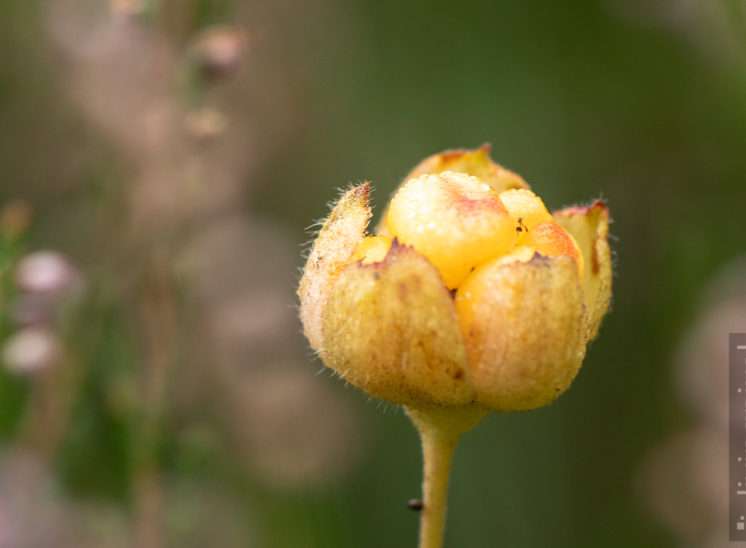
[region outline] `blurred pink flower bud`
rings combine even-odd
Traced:
[[[39,251],[29,254],[20,260],[15,273],[16,282],[24,290],[31,293],[60,294],[74,292],[79,286],[81,281],[79,272],[65,256],[55,251]]]
[[[196,41],[194,45],[194,51],[204,71],[208,77],[217,78],[231,76],[237,69],[243,55],[250,44],[245,30],[238,27],[225,25],[213,27],[205,31]]]
[[[2,359],[8,369],[14,373],[23,374],[32,374],[56,364],[61,356],[62,348],[57,335],[50,330],[43,328],[31,327],[20,330],[9,337],[2,348]]]

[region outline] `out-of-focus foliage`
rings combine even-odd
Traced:
[[[727,261],[746,250],[741,210],[746,199],[746,72],[746,14],[741,2],[726,0],[478,2],[441,8],[427,2],[236,0],[10,0],[0,3],[0,434],[0,546],[114,546],[405,547],[415,545],[417,521],[405,501],[419,494],[420,458],[416,434],[400,410],[361,397],[323,373],[300,336],[293,294],[308,219],[324,217],[331,190],[368,178],[376,185],[379,207],[409,169],[432,151],[492,142],[494,159],[525,177],[552,210],[601,192],[611,207],[616,254],[615,303],[571,390],[546,410],[493,416],[463,440],[455,458],[446,544],[471,547],[675,546],[679,543],[715,546],[724,532],[718,508],[717,475],[724,434],[709,418],[727,395],[716,388],[692,390],[717,371],[729,330],[740,329],[725,304],[702,298],[705,286]],[[695,478],[671,510],[671,469]]]

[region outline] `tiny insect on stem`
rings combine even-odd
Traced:
[[[419,512],[424,508],[424,504],[422,500],[420,499],[414,498],[407,501],[407,505],[409,509],[414,511]]]

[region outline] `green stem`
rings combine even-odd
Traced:
[[[484,410],[457,408],[450,409],[446,408],[413,409],[408,407],[407,412],[420,434],[422,444],[424,465],[423,486],[423,507],[421,512],[419,548],[441,548],[443,544],[443,535],[445,527],[447,494],[453,453],[461,435],[475,426],[485,414]]]

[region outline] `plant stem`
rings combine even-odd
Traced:
[[[422,444],[424,465],[423,484],[423,507],[421,512],[419,548],[441,548],[443,544],[443,535],[445,526],[447,493],[453,453],[461,435],[475,426],[486,413],[482,410],[457,408],[451,409],[436,408],[424,409],[407,408],[407,412],[420,434]]]
[[[37,454],[44,463],[51,465],[57,456],[65,436],[76,399],[80,390],[84,372],[81,364],[76,361],[68,350],[65,356],[57,363],[46,369],[37,372],[32,378],[23,427],[20,437],[23,443]]]
[[[136,297],[139,304],[139,318],[145,344],[144,369],[142,373],[142,394],[139,412],[133,416],[141,423],[134,433],[133,442],[140,453],[132,464],[135,523],[134,527],[135,547],[140,548],[157,548],[165,545],[165,530],[164,519],[166,514],[164,484],[161,474],[159,450],[164,436],[163,427],[170,377],[177,352],[178,316],[174,282],[168,256],[155,252],[149,258],[145,253],[142,259],[148,261],[144,277]]]
[[[458,440],[444,436],[436,431],[421,434],[424,462],[423,495],[424,504],[421,515],[420,530],[420,548],[441,548],[445,523],[446,503],[452,456]]]

